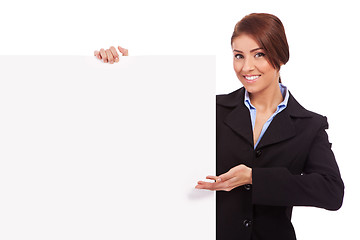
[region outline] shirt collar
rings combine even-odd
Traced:
[[[286,108],[288,102],[289,96],[289,92],[286,86],[281,83],[279,83],[280,90],[282,94],[283,98],[283,101],[278,105],[277,110],[281,109],[282,108]],[[245,89],[244,103],[249,109],[255,109],[255,108],[251,103],[249,94],[247,90]]]

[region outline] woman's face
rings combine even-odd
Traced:
[[[234,60],[233,58],[233,63],[234,69],[238,78],[244,86],[249,93],[260,93],[270,89],[278,84],[279,76],[279,71],[274,68],[268,61],[265,56],[265,51],[258,44],[253,38],[246,34],[242,34],[234,39],[232,45]]]

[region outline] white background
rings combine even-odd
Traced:
[[[275,14],[281,19],[286,29],[290,50],[290,60],[281,70],[282,80],[301,104],[308,109],[327,116],[330,127],[328,131],[346,188],[343,207],[338,212],[329,212],[321,209],[309,208],[296,208],[292,217],[299,239],[338,239],[345,234],[356,236],[357,225],[354,218],[360,209],[358,205],[360,198],[358,191],[359,178],[358,170],[360,166],[357,150],[356,139],[360,132],[357,125],[358,115],[359,58],[360,54],[358,44],[360,40],[358,26],[360,20],[359,7],[356,1],[263,1],[191,1],[187,0],[177,1],[129,1],[43,1],[15,1],[0,4],[0,20],[1,24],[0,55],[25,54],[57,54],[92,55],[94,50],[112,45],[120,45],[129,49],[130,55],[197,55],[208,54],[217,56],[217,93],[231,92],[241,86],[233,72],[230,39],[235,23],[248,13],[257,12],[266,12]]]

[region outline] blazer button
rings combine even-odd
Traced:
[[[246,227],[250,227],[252,223],[250,220],[244,220],[243,225]]]
[[[262,151],[261,150],[257,150],[256,153],[256,158],[259,158],[262,153]]]
[[[251,184],[247,184],[243,186],[245,187],[244,188],[249,191],[250,189],[251,191]]]

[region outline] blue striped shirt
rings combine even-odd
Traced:
[[[281,92],[284,100],[277,106],[277,109],[272,115],[265,123],[262,128],[260,135],[254,147],[254,149],[255,149],[269,126],[274,117],[279,113],[286,108],[288,102],[289,94],[287,87],[280,83],[279,82],[280,90]],[[255,121],[256,119],[256,108],[252,105],[250,99],[249,94],[245,89],[245,93],[244,104],[248,107],[250,114],[252,124],[252,128],[254,132]]]

